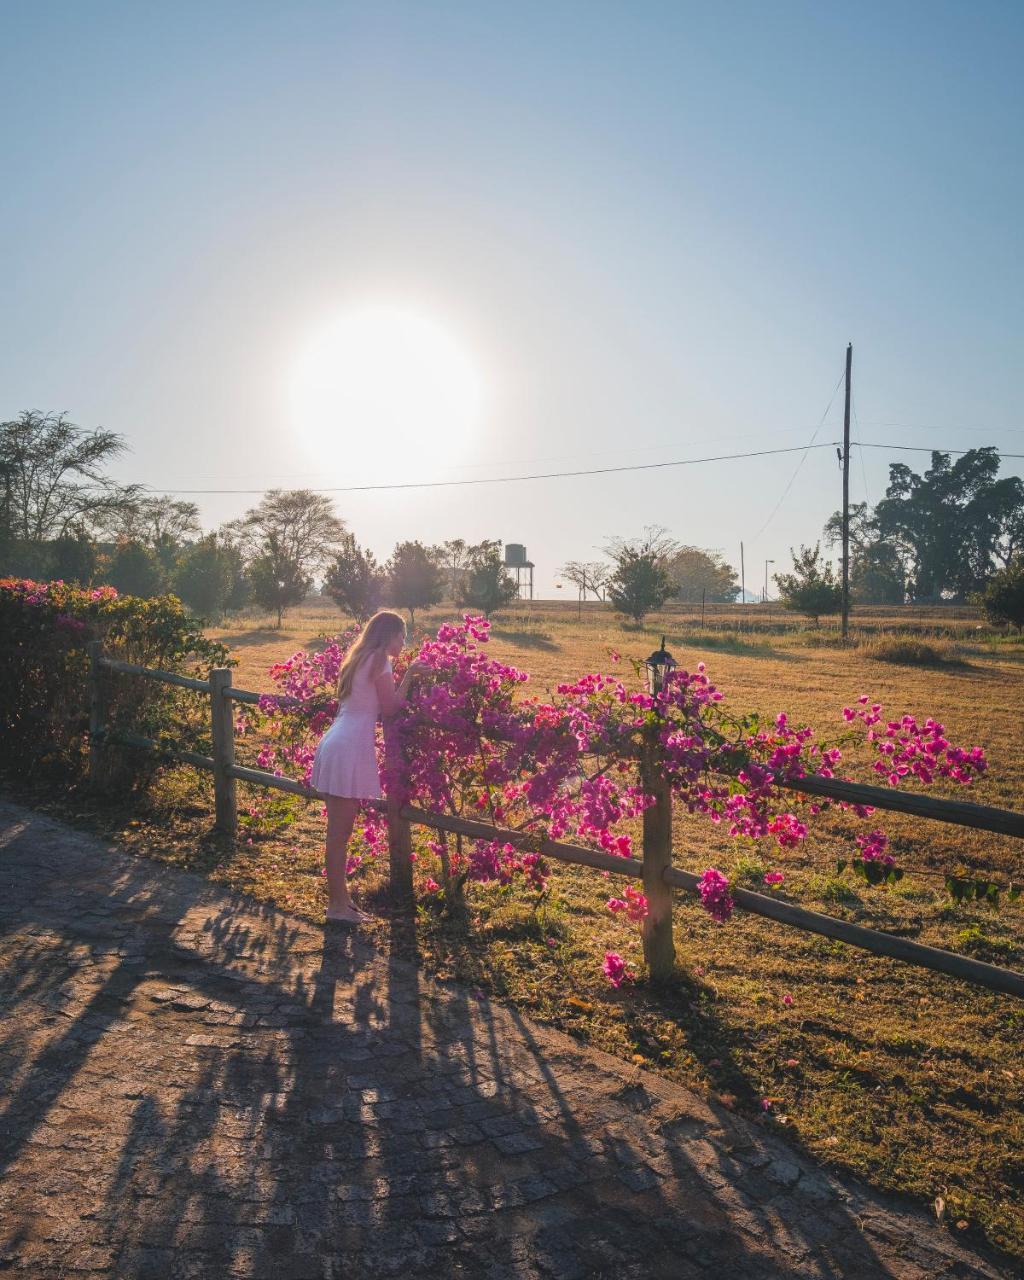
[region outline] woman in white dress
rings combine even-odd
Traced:
[[[327,810],[326,867],[329,900],[326,914],[329,920],[357,924],[371,918],[353,904],[347,882],[347,848],[361,801],[382,798],[376,750],[376,724],[381,717],[391,716],[403,705],[411,678],[427,667],[421,663],[412,663],[399,687],[395,687],[391,660],[399,655],[407,637],[403,618],[394,612],[380,611],[370,620],[344,660],[339,676],[337,716],[316,749],[311,778],[312,788],[324,796]]]

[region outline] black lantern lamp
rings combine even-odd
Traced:
[[[660,649],[651,654],[645,661],[650,694],[655,698],[663,691],[668,676],[677,665],[675,660],[665,647],[665,638],[663,635]]]

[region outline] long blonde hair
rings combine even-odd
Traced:
[[[364,663],[384,654],[386,647],[398,633],[405,633],[405,623],[401,615],[389,610],[380,610],[368,621],[358,639],[346,656],[340,669],[337,694],[339,705],[350,695],[356,674]]]

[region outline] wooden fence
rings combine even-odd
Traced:
[[[671,910],[673,890],[696,892],[700,877],[672,866],[672,804],[670,787],[657,773],[652,751],[645,748],[640,757],[644,787],[656,800],[643,814],[642,863],[576,845],[545,839],[482,822],[386,801],[391,891],[400,902],[410,903],[413,895],[411,825],[474,838],[493,839],[535,851],[558,861],[591,867],[630,879],[642,878],[650,912],[642,925],[644,956],[653,979],[670,977],[676,963]],[[106,736],[103,672],[165,682],[208,695],[213,755],[166,747],[139,734],[118,732],[118,741],[132,747],[153,751],[213,774],[216,828],[233,837],[237,828],[237,780],[314,800],[322,797],[294,780],[235,764],[233,702],[257,705],[261,695],[232,686],[230,668],[214,668],[205,682],[104,657],[100,641],[90,645],[90,774],[95,776]],[[1024,998],[1024,974],[828,916],[770,896],[738,888],[730,888],[736,907],[794,928],[832,938],[867,951],[955,977],[995,991]],[[907,793],[835,779],[808,777],[779,780],[779,785],[795,791],[910,814],[953,825],[1024,838],[1024,813]]]

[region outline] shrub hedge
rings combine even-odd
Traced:
[[[201,620],[189,615],[176,597],[142,598],[119,594],[113,587],[81,588],[64,583],[0,578],[0,771],[23,777],[42,771],[71,774],[81,771],[87,758],[89,707],[87,642],[100,639],[108,657],[203,678],[213,666],[227,664],[227,648],[204,638]],[[108,674],[103,681],[111,743],[116,743],[118,730],[128,730],[202,749],[207,719],[199,697],[163,684],[134,677]],[[104,756],[106,781],[112,785],[137,784],[150,775],[157,759],[145,753],[112,747]]]

